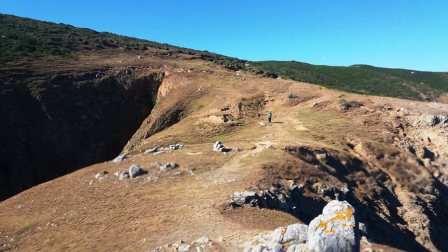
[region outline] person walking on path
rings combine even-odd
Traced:
[[[270,110],[267,115],[268,122],[271,123],[272,121],[272,113]]]

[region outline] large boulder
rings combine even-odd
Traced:
[[[333,200],[326,205],[323,210],[321,215],[312,220],[309,226],[307,237],[308,239],[306,245],[306,251],[332,252],[335,251],[355,251],[359,250],[359,236],[357,233],[355,218],[354,214],[355,210],[348,202],[344,201]]]

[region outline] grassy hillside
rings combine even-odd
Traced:
[[[364,65],[356,65],[348,67],[318,66],[294,61],[289,62],[273,61],[251,62],[204,51],[195,50],[134,38],[67,25],[40,21],[8,15],[0,14],[0,64],[13,61],[19,61],[30,58],[51,56],[76,58],[77,53],[88,53],[93,51],[114,50],[136,51],[157,50],[159,54],[174,57],[178,54],[185,54],[194,55],[205,60],[216,63],[233,70],[247,70],[269,77],[275,77],[280,76],[294,80],[318,84],[329,88],[358,93],[421,100],[431,100],[443,93],[448,91],[448,73],[423,72],[410,70],[381,68]]]
[[[159,49],[169,56],[174,56],[179,53],[196,55],[206,60],[214,62],[235,70],[243,68],[245,61],[208,52],[189,49],[140,39],[117,35],[106,32],[99,32],[89,29],[75,27],[70,25],[39,21],[31,19],[18,17],[10,15],[0,14],[0,64],[11,61],[17,61],[24,57],[42,57],[49,56],[72,57],[80,52],[99,51],[107,49],[112,50],[143,51],[151,49]]]
[[[448,73],[426,72],[401,69],[392,69],[375,67],[366,65],[355,65],[347,67],[339,67],[314,65],[293,61],[286,62],[276,61],[264,61],[260,62],[251,62],[251,66],[257,71],[262,71],[267,75],[277,75],[299,81],[318,84],[326,87],[351,92],[374,95],[385,96],[419,100],[432,99],[444,92],[448,92]]]

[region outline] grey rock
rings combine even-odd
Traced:
[[[205,236],[203,237],[202,237],[194,241],[193,244],[208,244],[212,241],[211,240],[209,237]]]
[[[216,141],[213,145],[213,150],[217,152],[228,152],[232,150],[230,148],[226,148],[222,142],[218,141]]]
[[[441,118],[439,116],[435,115],[429,115],[426,117],[426,121],[428,125],[432,127],[440,123],[441,122]]]
[[[247,247],[243,250],[246,252],[279,252],[283,251],[283,248],[281,244],[274,242],[267,242],[265,243]]]
[[[118,176],[119,180],[129,179],[130,177],[129,173],[126,171],[124,172],[120,172]]]
[[[201,246],[197,246],[199,247],[196,247],[196,251],[199,252],[205,252],[206,251],[205,247]]]
[[[108,172],[106,171],[102,171],[98,173],[95,175],[95,178],[100,180],[101,179],[102,179],[107,176]]]
[[[173,163],[164,163],[166,164],[156,163],[152,165],[154,166],[160,170],[161,171],[166,171],[174,169],[178,167],[179,167],[179,165],[175,163],[171,162]]]
[[[305,243],[307,239],[307,236],[308,226],[303,224],[292,224],[287,227],[283,237],[282,242],[289,242],[294,241],[294,243]]]
[[[286,228],[284,227],[280,227],[276,229],[275,229],[273,233],[272,234],[272,241],[276,243],[280,243],[283,242],[284,235],[286,231]]]
[[[179,149],[184,148],[186,147],[182,144],[178,143],[177,144],[169,145],[168,148],[169,151],[173,151]]]
[[[290,246],[295,245],[302,244],[303,246],[295,247],[287,251],[303,251],[304,244],[306,242],[307,232],[308,226],[303,224],[293,224],[286,227],[280,227],[271,232],[260,234],[255,237],[251,242],[245,243],[245,251],[253,252],[254,251],[286,251]]]
[[[138,177],[136,176],[140,176],[144,174],[145,174],[145,172],[142,168],[137,165],[136,166],[135,164],[130,167],[128,172],[130,177],[133,178]]]
[[[124,154],[120,154],[120,155],[113,159],[112,162],[115,163],[119,163],[126,159],[128,157]]]
[[[181,252],[187,252],[189,251],[191,246],[190,245],[185,243],[181,243],[177,248],[178,251]]]
[[[249,247],[244,249],[244,252],[266,252],[267,250],[268,249],[264,246],[260,244],[257,245],[253,247]]]
[[[144,154],[154,153],[158,151],[158,147],[153,147],[155,148],[151,148],[144,151]]]
[[[234,192],[231,197],[231,202],[237,205],[242,206],[247,203],[249,203],[250,199],[255,198],[256,196],[256,192],[250,191],[245,191],[243,192]]]
[[[287,252],[302,252],[306,251],[305,248],[306,250],[306,245],[304,244],[294,244],[290,246],[289,246],[287,250]]]
[[[322,214],[311,221],[308,230],[306,248],[307,251],[322,251],[326,252],[335,251],[355,251],[359,250],[359,240],[355,226],[356,224],[354,215],[355,210],[348,202],[344,201],[333,200],[324,207]]]

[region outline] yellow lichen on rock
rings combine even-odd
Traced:
[[[318,225],[318,229],[319,228],[323,229],[324,233],[327,234],[333,234],[337,232],[330,227],[329,229],[328,225],[329,223],[337,221],[341,222],[350,221],[353,216],[353,209],[349,207],[346,207],[345,209],[338,211],[336,211],[335,215],[331,218],[327,220],[324,221],[320,220]],[[349,228],[353,229],[354,225],[352,224],[342,223],[341,225],[344,229]]]

